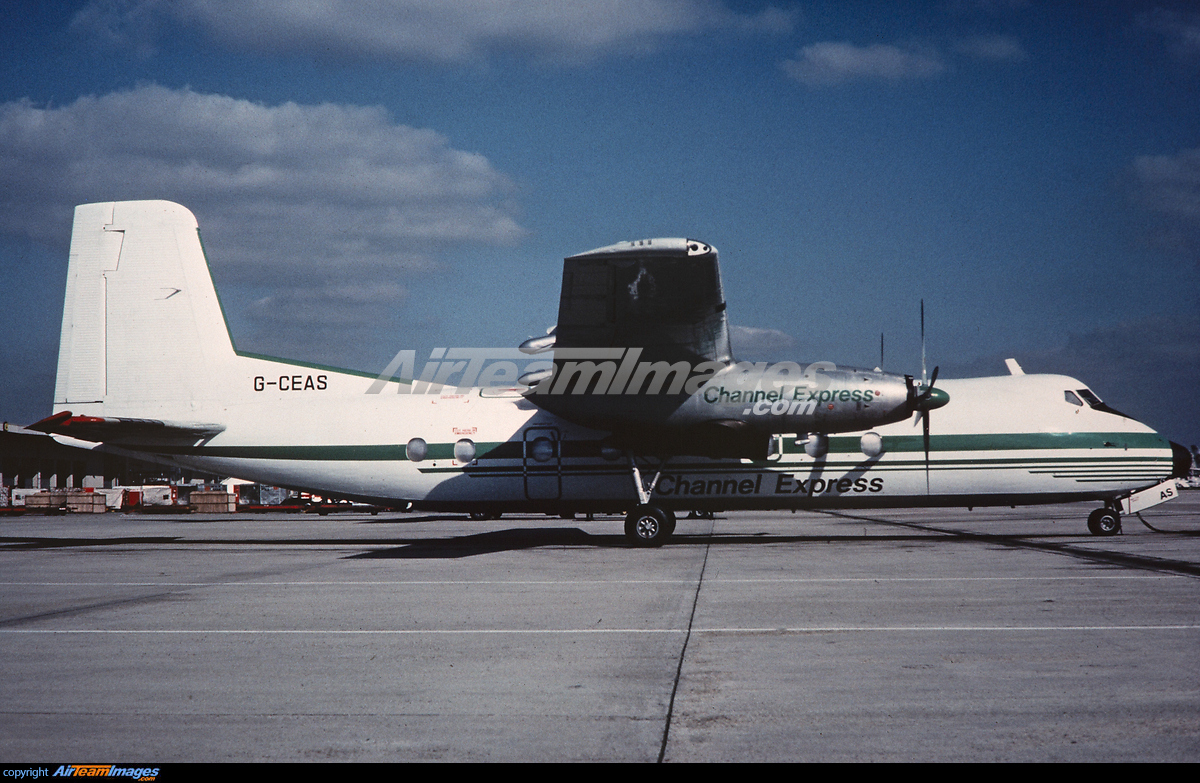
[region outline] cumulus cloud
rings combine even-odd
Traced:
[[[0,106],[0,229],[60,246],[68,236],[73,205],[90,201],[164,197],[185,204],[200,216],[203,228],[222,235],[226,260],[246,276],[279,260],[293,274],[410,268],[429,264],[429,251],[453,242],[510,242],[523,234],[506,199],[511,183],[481,155],[455,149],[437,132],[394,124],[382,108],[327,104],[267,106],[233,98],[154,86],[146,86],[49,108],[18,100]]]
[[[776,32],[791,29],[795,13],[770,7],[751,15],[728,10],[719,0],[593,0],[584,3],[553,0],[401,0],[365,3],[352,0],[247,0],[234,4],[209,0],[93,0],[77,14],[72,25],[78,32],[119,44],[141,48],[150,46],[164,23],[180,24],[200,29],[231,46],[252,50],[299,51],[322,57],[338,57],[455,62],[478,60],[498,52],[515,51],[546,59],[565,61],[585,60],[611,52],[652,47],[656,41],[671,36],[694,35],[717,29]]]
[[[933,77],[945,71],[945,65],[937,54],[881,44],[859,46],[846,42],[820,42],[801,48],[796,58],[783,61],[780,66],[788,76],[810,87],[837,85],[853,81],[885,81],[892,82]]]

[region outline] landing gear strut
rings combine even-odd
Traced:
[[[1106,507],[1094,510],[1088,517],[1087,525],[1091,534],[1098,536],[1112,536],[1121,532],[1121,519],[1119,513],[1115,509]]]

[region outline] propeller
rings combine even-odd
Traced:
[[[927,491],[929,492],[930,436],[930,410],[944,406],[949,400],[949,395],[934,387],[940,368],[935,366],[932,378],[928,385],[916,383],[912,376],[906,376],[909,386],[909,410],[916,413],[915,426],[918,420],[922,422],[923,432],[923,446]]]
[[[930,463],[930,408],[929,403],[933,400],[932,396],[938,373],[939,367],[935,366],[932,380],[923,393],[918,396],[916,401],[918,413],[922,421],[923,433],[923,444],[927,495],[930,491],[929,467]]]
[[[920,312],[921,338],[921,369],[922,375],[919,387],[910,376],[906,376],[909,386],[909,409],[917,414],[917,418],[921,421],[923,432],[923,446],[927,495],[930,491],[930,411],[943,406],[949,402],[949,394],[935,388],[939,367],[935,366],[931,379],[926,383],[926,363],[924,309],[924,303],[921,299]]]

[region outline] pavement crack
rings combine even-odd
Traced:
[[[686,632],[681,647],[664,726],[657,762],[663,763],[669,738],[675,703],[687,650],[692,633],[699,595],[702,586],[708,558],[711,548],[712,533],[715,526],[715,521],[709,532],[708,541],[705,545],[704,555],[695,589]]]

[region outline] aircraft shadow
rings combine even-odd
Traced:
[[[543,547],[566,546],[580,546],[610,548],[628,548],[622,535],[591,535],[579,528],[550,528],[514,528],[453,537],[414,540],[399,547],[350,555],[346,559],[450,559]]]
[[[765,533],[741,534],[676,534],[662,548],[685,546],[772,545],[795,543],[824,544],[847,544],[891,542],[940,546],[955,544],[975,545],[991,543],[1002,546],[1041,550],[1110,566],[1193,576],[1200,576],[1200,565],[1190,562],[1137,554],[1096,550],[1064,541],[1061,534],[1009,535],[921,533],[914,532],[878,535],[774,535]],[[395,547],[350,555],[345,559],[454,559],[544,547],[586,547],[594,549],[637,549],[620,534],[593,535],[577,528],[513,528],[463,536],[414,540]],[[1095,537],[1080,533],[1080,540],[1091,542]],[[1052,537],[1054,541],[1037,540]]]
[[[603,549],[638,549],[619,533],[596,535],[577,528],[541,527],[497,530],[462,536],[394,541],[396,547],[349,555],[345,559],[450,559],[544,547],[583,547]],[[794,543],[865,543],[869,542],[952,543],[954,539],[946,539],[939,533],[920,532],[877,534],[831,535],[827,533],[810,535],[780,535],[761,533],[676,533],[663,547],[667,548],[685,546],[772,545]],[[1028,538],[1028,536],[1009,536],[1008,538]]]

